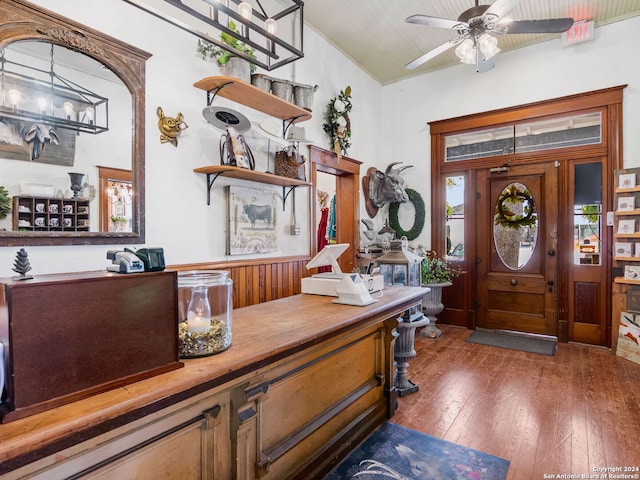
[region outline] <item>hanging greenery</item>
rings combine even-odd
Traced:
[[[329,101],[327,108],[326,121],[323,125],[323,130],[327,133],[330,138],[331,146],[337,155],[347,155],[347,151],[351,144],[351,128],[349,114],[352,110],[351,95],[351,87],[347,86],[337,97]]]
[[[389,225],[396,233],[396,238],[406,237],[408,241],[415,240],[420,234],[424,226],[425,218],[425,206],[423,200],[418,192],[410,188],[406,188],[405,191],[415,210],[415,216],[413,226],[407,231],[403,230],[399,222],[398,215],[398,211],[401,204],[398,202],[392,202],[389,206]]]
[[[537,216],[534,202],[530,192],[525,188],[519,188],[518,184],[512,184],[505,188],[498,198],[496,206],[496,212],[494,216],[494,221],[496,225],[500,225],[504,227],[515,229],[525,226],[534,226],[537,222]],[[509,208],[511,207],[522,205],[522,214],[515,213]]]

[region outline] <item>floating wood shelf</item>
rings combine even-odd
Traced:
[[[312,117],[311,112],[295,105],[272,94],[235,77],[219,76],[207,77],[194,83],[194,86],[207,92],[207,104],[210,105],[214,97],[218,95],[282,120],[294,123],[308,120]]]
[[[310,182],[293,179],[269,173],[252,170],[244,168],[229,166],[206,166],[193,169],[197,173],[202,173],[207,175],[207,204],[210,205],[210,192],[214,182],[221,174],[231,178],[257,182],[265,184],[277,185],[283,187],[283,209],[287,197],[292,190],[300,186],[312,186]]]

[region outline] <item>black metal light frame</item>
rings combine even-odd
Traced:
[[[292,4],[280,11],[267,16],[259,0],[255,1],[261,10],[252,9],[252,17],[263,24],[269,17],[277,21],[287,20],[286,24],[293,26],[291,33],[294,40],[299,38],[299,47],[267,31],[262,25],[241,16],[238,11],[216,0],[200,0],[210,7],[212,14],[207,16],[179,0],[124,0],[208,42],[268,71],[272,70],[297,60],[303,57],[303,12],[304,2],[300,0],[285,0]],[[222,31],[255,50],[259,54],[258,58],[253,58],[243,52],[234,49],[220,40],[219,35]],[[221,13],[242,27],[240,32],[234,31],[220,21]],[[198,28],[198,21],[205,27],[213,27],[219,36],[213,36]],[[179,19],[178,12],[184,12],[191,16],[193,22],[188,23]],[[226,0],[229,5],[239,5],[243,0]]]
[[[3,50],[0,54],[0,87],[3,91],[0,106],[0,118],[7,118],[17,122],[39,123],[58,128],[87,133],[96,134],[108,131],[108,98],[99,95],[76,83],[57,74],[53,69],[53,53],[51,70],[45,70],[7,60]],[[7,102],[7,95],[12,86],[28,98],[27,93],[40,96],[45,96],[48,101],[47,107],[41,110],[35,102],[21,101],[16,108]],[[74,116],[64,114],[63,105],[66,101],[74,105]],[[89,120],[85,113],[87,107],[93,111],[93,119]]]

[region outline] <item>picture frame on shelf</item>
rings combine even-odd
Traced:
[[[635,233],[635,219],[621,219],[618,223],[618,234],[630,234]]]
[[[630,174],[620,174],[618,178],[618,184],[619,188],[624,188],[624,189],[637,187],[636,186],[636,176],[635,172]]]
[[[629,212],[634,210],[635,208],[635,197],[631,196],[629,197],[620,197],[618,198],[617,209],[618,212]]]
[[[640,280],[640,266],[636,265],[626,265],[624,269],[624,279],[629,280]]]
[[[640,242],[636,242],[635,244],[634,255],[636,257],[640,257]]]
[[[632,251],[631,246],[633,244],[626,242],[615,242],[615,257],[630,257],[632,256],[631,249]]]

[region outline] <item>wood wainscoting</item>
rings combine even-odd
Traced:
[[[265,258],[232,261],[224,261],[204,263],[172,265],[166,268],[179,271],[198,270],[224,270],[229,272],[229,276],[233,281],[233,307],[238,308],[248,306],[294,295],[301,293],[301,278],[311,276],[306,265],[312,257],[306,255],[302,256]]]

